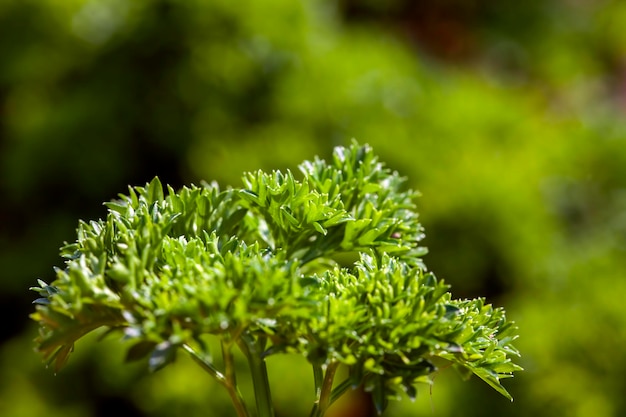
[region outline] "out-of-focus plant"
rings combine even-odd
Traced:
[[[31,317],[41,325],[37,348],[58,371],[66,362],[76,340],[102,326],[130,341],[127,360],[147,358],[150,370],[158,370],[174,360],[178,351],[186,352],[227,390],[239,417],[250,416],[249,405],[238,386],[233,357],[237,349],[247,358],[254,388],[255,416],[274,416],[265,358],[282,353],[302,354],[311,365],[316,391],[310,416],[323,416],[331,404],[349,389],[361,386],[371,394],[378,413],[384,412],[389,399],[397,399],[402,392],[414,399],[418,383],[430,383],[438,361],[449,362],[466,376],[475,374],[508,398],[512,398],[499,381],[521,368],[510,359],[519,354],[512,344],[517,328],[506,320],[504,310],[487,305],[483,299],[453,300],[446,284],[436,278],[421,261],[423,232],[413,202],[417,192],[403,189],[404,179],[381,164],[369,146],[354,145],[335,148],[331,163],[318,158],[300,164],[301,180],[288,171],[245,173],[242,187],[220,190],[216,183],[185,187],[178,192],[169,186],[164,189],[157,177],[144,187],[133,187],[118,200],[107,203],[108,215],[104,220],[79,223],[77,242],[65,245],[60,252],[67,261],[52,284],[39,281],[36,312]],[[335,383],[336,370],[341,366],[347,367],[346,379]],[[215,341],[221,346],[220,360],[213,360]]]

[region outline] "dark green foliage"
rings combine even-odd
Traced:
[[[263,385],[264,358],[284,351],[301,354],[331,382],[338,364],[348,367],[349,378],[331,392],[332,385],[318,384],[320,394],[312,415],[323,415],[326,407],[349,386],[361,386],[372,393],[379,413],[402,391],[415,398],[417,382],[425,382],[436,369],[435,361],[443,359],[478,376],[508,398],[512,398],[498,381],[521,368],[510,360],[519,354],[512,345],[517,329],[506,321],[503,311],[485,304],[483,300],[454,300],[446,285],[426,269],[419,256],[426,252],[418,245],[423,236],[413,200],[417,193],[403,190],[404,180],[379,162],[370,147],[354,144],[348,148],[337,147],[330,162],[319,159],[301,164],[303,179],[296,179],[292,172],[245,173],[242,188],[220,190],[216,184],[164,189],[157,178],[109,203],[107,219],[79,223],[76,242],[64,246],[61,251],[67,262],[50,285],[39,282],[36,313],[31,316],[42,326],[37,349],[58,369],[64,365],[77,339],[100,327],[123,331],[124,337],[134,342],[127,355],[127,361],[149,356],[148,367],[156,371],[174,360],[177,348],[184,348],[233,393],[236,408],[240,398],[229,375],[230,347],[238,345],[249,359],[256,389]],[[216,335],[224,345],[224,371],[214,364],[202,337]],[[246,415],[245,406],[239,405],[239,415]]]

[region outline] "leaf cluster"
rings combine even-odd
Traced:
[[[245,173],[242,187],[221,190],[216,183],[185,187],[178,191],[162,186],[157,177],[143,187],[130,187],[128,193],[109,203],[106,219],[79,223],[76,241],[61,248],[66,267],[56,269],[56,279],[49,285],[39,280],[37,310],[31,317],[41,325],[37,348],[57,369],[63,367],[76,341],[88,332],[101,327],[120,331],[133,343],[128,354],[129,360],[149,356],[149,366],[155,370],[172,362],[179,347],[189,351],[220,381],[226,381],[229,371],[213,365],[205,336],[212,335],[221,339],[227,365],[231,346],[237,346],[260,362],[273,353],[294,352],[304,355],[313,366],[318,392],[318,415],[347,388],[362,385],[372,393],[380,413],[400,391],[415,396],[417,382],[426,382],[435,369],[434,358],[449,360],[468,373],[474,373],[510,399],[499,380],[520,369],[510,358],[519,354],[511,344],[516,336],[514,326],[506,320],[503,310],[486,305],[483,300],[454,300],[443,282],[427,271],[420,257],[426,252],[420,245],[423,233],[414,204],[416,192],[404,190],[405,180],[379,162],[370,147],[354,144],[336,148],[330,163],[318,158],[302,163],[300,180],[289,171]],[[347,366],[350,377],[334,388],[330,382],[338,365]]]

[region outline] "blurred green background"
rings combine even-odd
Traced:
[[[387,416],[516,416],[605,417],[626,415],[626,156],[626,2],[615,0],[532,0],[521,2],[494,0],[344,0],[340,1],[284,0],[1,0],[0,5],[0,301],[0,416],[96,417],[120,413],[136,417],[234,415],[225,393],[186,358],[155,374],[146,374],[143,364],[123,365],[124,348],[116,339],[95,343],[95,335],[79,343],[68,367],[55,376],[32,349],[37,327],[28,320],[35,294],[27,290],[40,278],[51,281],[61,243],[74,239],[77,221],[105,216],[104,202],[127,190],[127,185],[142,185],[156,175],[175,187],[204,180],[239,186],[243,170],[295,168],[302,160],[330,156],[333,146],[349,144],[352,138],[372,145],[383,161],[406,177],[423,194],[418,203],[430,253],[425,258],[428,267],[451,285],[455,297],[483,297],[504,308],[520,328],[523,372],[504,382],[516,400],[512,404],[476,378],[464,383],[448,368],[437,373],[432,391],[424,385],[415,404],[407,400],[390,405]],[[269,366],[279,416],[307,415],[313,396],[310,372],[301,358],[271,358]],[[334,407],[336,416],[373,416],[365,395],[356,392]]]

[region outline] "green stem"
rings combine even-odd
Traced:
[[[330,403],[329,405],[333,403],[347,391],[347,389],[353,386],[353,380],[351,379],[347,379],[333,389],[330,396]]]
[[[226,380],[229,382],[228,387],[229,394],[237,410],[238,416],[243,417],[248,417],[249,414],[242,396],[237,386],[234,359],[231,349],[231,344],[226,345],[222,340],[222,353],[224,361],[225,373]]]
[[[319,401],[321,394],[324,377],[324,374],[322,366],[318,365],[313,365],[313,371],[315,387],[315,394],[316,402],[320,402]]]
[[[239,340],[239,345],[248,360],[251,373],[257,410],[257,417],[274,417],[274,413],[267,370],[265,361],[262,356],[263,350],[261,346],[260,341],[256,342],[250,335],[243,335]]]
[[[309,416],[314,417],[319,416],[319,403],[321,395],[324,378],[323,366],[319,365],[312,365],[314,379],[315,389],[315,401]]]
[[[337,362],[332,362],[327,368],[325,374],[320,397],[320,416],[324,415],[331,402],[331,396],[333,384],[335,373],[338,367],[339,363]]]
[[[327,366],[325,371],[323,373],[323,378],[320,384],[321,375],[318,373],[322,372],[321,367],[314,366],[314,374],[316,389],[317,399],[310,414],[310,417],[323,417],[330,405],[335,401],[338,396],[333,396],[333,385],[335,374],[339,364],[338,362],[334,362]],[[339,395],[344,392],[342,391]]]
[[[190,354],[191,358],[218,381],[222,385],[225,387],[232,401],[238,417],[248,417],[250,416],[242,396],[236,384],[236,380],[234,370],[233,358],[229,348],[224,346],[222,342],[222,349],[225,366],[225,375],[218,370],[210,362],[209,363],[187,344],[182,345],[183,349]]]

